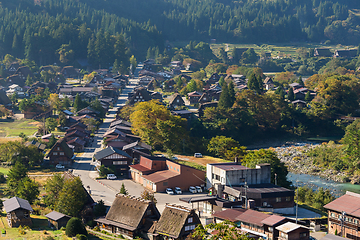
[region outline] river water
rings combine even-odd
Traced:
[[[287,178],[288,180],[292,182],[294,186],[307,186],[315,190],[321,187],[325,189],[329,189],[332,194],[336,197],[342,196],[347,191],[351,191],[356,193],[360,193],[360,185],[356,184],[346,183],[340,183],[325,179],[319,177],[306,174],[305,174],[288,173]]]

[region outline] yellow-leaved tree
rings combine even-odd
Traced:
[[[172,151],[172,152],[180,150],[183,143],[188,137],[188,133],[186,129],[186,122],[187,120],[180,117],[171,115],[171,112],[157,100],[152,100],[150,101],[137,103],[134,108],[134,112],[130,116],[130,120],[132,124],[132,132],[140,137],[148,144],[157,149],[168,150]]]

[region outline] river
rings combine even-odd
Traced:
[[[305,174],[288,173],[287,178],[288,180],[292,182],[294,186],[307,186],[315,190],[321,187],[325,189],[329,189],[332,194],[336,197],[342,196],[347,191],[351,191],[356,193],[360,193],[360,184],[342,183],[336,182],[318,177],[319,176],[314,176],[306,174]]]

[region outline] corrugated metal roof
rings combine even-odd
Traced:
[[[227,171],[232,170],[245,170],[250,168],[247,168],[247,167],[240,164],[232,163],[219,163],[215,164],[210,164],[213,166]]]
[[[344,240],[348,238],[343,238],[343,237],[330,234],[327,234],[327,235],[320,239],[321,240]]]
[[[227,210],[216,212],[213,214],[211,215],[214,217],[226,220],[233,222],[240,221],[236,218],[240,215],[242,214],[247,210],[243,209],[227,209]]]
[[[339,212],[343,212],[343,211],[348,215],[357,216],[355,217],[360,217],[360,194],[353,193],[348,191],[346,194],[338,198],[324,206],[324,208],[332,210]]]
[[[27,200],[16,197],[14,197],[4,201],[3,205],[4,204],[5,211],[8,213],[20,208],[27,209],[25,210],[34,211]]]
[[[143,178],[148,180],[154,183],[161,182],[176,176],[180,174],[178,173],[176,173],[169,170],[162,170],[164,171],[160,171],[147,175],[143,176]]]
[[[236,220],[252,224],[259,226],[263,226],[264,225],[262,222],[262,221],[270,216],[270,215],[256,211],[249,209],[242,214],[237,217]]]
[[[52,220],[57,221],[62,218],[64,217],[68,217],[70,219],[71,217],[56,211],[53,211],[44,216]]]
[[[286,219],[287,218],[280,216],[276,215],[272,215],[262,221],[263,224],[270,226],[272,226]]]
[[[290,222],[286,222],[288,223],[285,223],[275,228],[278,230],[282,232],[288,233],[293,231],[299,228],[303,228],[307,229],[306,227],[299,225],[295,223]]]

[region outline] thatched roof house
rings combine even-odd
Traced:
[[[105,218],[103,217],[95,220],[101,228],[113,232],[111,233],[127,235],[132,238],[141,234],[142,233],[147,233],[148,229],[152,226],[154,222],[160,218],[160,214],[154,203],[150,201],[126,195],[121,194],[117,194],[115,199],[110,209]]]
[[[190,209],[182,206],[167,204],[158,222],[152,227],[152,231],[157,234],[166,236],[170,239],[185,239],[187,235],[188,235],[194,230],[197,225],[201,224],[200,220],[194,209]]]

